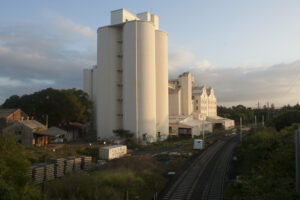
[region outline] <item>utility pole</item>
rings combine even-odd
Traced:
[[[255,114],[255,128],[257,128],[257,116]]]
[[[124,200],[129,200],[128,194],[128,190],[126,190],[124,196]]]
[[[267,121],[271,120],[270,119],[270,113],[269,100],[267,103]]]
[[[262,125],[264,128],[264,115],[262,115]]]
[[[240,140],[242,143],[242,117],[240,117]]]
[[[204,130],[204,120],[202,120],[202,130],[203,142],[204,142],[205,135]]]
[[[296,189],[299,189],[300,187],[300,130],[297,130],[296,133],[296,145],[295,143],[296,149]]]

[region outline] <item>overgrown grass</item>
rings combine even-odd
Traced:
[[[128,191],[129,199],[152,199],[155,192],[160,191],[163,187],[167,180],[157,173],[147,170],[136,172],[126,169],[121,169],[117,171],[101,171],[93,172],[89,174],[83,173],[62,178],[61,180],[50,182],[45,185],[45,191],[46,199],[76,199],[105,200],[113,200],[124,199],[124,195],[125,191]]]
[[[177,145],[186,143],[193,140],[190,138],[186,138],[175,136],[171,137],[168,137],[166,140],[152,143],[145,146],[139,146],[140,150],[153,150],[165,147],[168,147]]]
[[[45,162],[47,158],[59,158],[63,157],[72,156],[83,155],[92,156],[93,160],[95,161],[99,159],[99,147],[98,145],[88,146],[88,144],[82,145],[83,146],[78,145],[66,144],[68,145],[63,144],[61,145],[65,145],[60,149],[57,149],[53,152],[54,146],[53,148],[47,147],[34,147],[26,148],[25,151],[27,157],[31,162],[32,163]]]

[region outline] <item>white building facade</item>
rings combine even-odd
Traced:
[[[169,129],[168,88],[168,37],[167,33],[158,29],[158,16],[147,12],[134,15],[124,9],[120,9],[111,12],[111,25],[99,28],[97,32],[98,33],[97,56],[97,65],[93,69],[84,71],[84,89],[90,96],[94,103],[95,123],[98,137],[105,139],[114,137],[113,131],[119,129],[128,130],[135,134],[137,139],[151,142],[165,139],[169,134]]]
[[[203,86],[199,87],[193,87],[192,94],[193,103],[194,111],[195,112],[199,113],[204,118],[213,116],[217,116],[217,102],[216,97],[214,93],[214,89],[212,88],[207,88]]]
[[[169,121],[170,119],[169,129],[170,135],[183,135],[198,136],[202,133],[212,132],[215,125],[218,124],[222,126],[226,129],[234,128],[234,121],[229,119],[222,118],[217,115],[217,99],[213,88],[207,88],[203,86],[195,86],[195,80],[193,75],[189,72],[185,72],[177,77],[179,79],[169,80]]]
[[[209,116],[217,116],[217,100],[213,88],[207,88],[203,86],[195,86],[195,80],[193,75],[189,72],[184,72],[183,74],[179,75],[178,79],[172,80],[169,81],[169,112],[170,116],[183,115],[191,115],[195,113],[199,114],[201,119],[205,120]]]

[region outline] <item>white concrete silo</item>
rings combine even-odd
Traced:
[[[169,110],[168,105],[169,107],[168,92],[168,35],[165,31],[155,30],[155,42],[156,76],[156,111],[157,129],[158,137],[160,134],[160,139],[162,140],[167,138],[169,134]]]
[[[97,70],[97,89],[96,93],[97,95],[96,99],[97,103],[97,114],[96,112],[97,120],[97,136],[104,139],[113,137],[113,130],[120,129],[122,126],[120,118],[122,117],[122,112],[120,100],[122,93],[122,81],[119,77],[120,61],[122,55],[121,54],[120,47],[121,33],[118,27],[114,26],[115,27],[103,27],[98,29],[98,43],[97,45],[98,49],[97,62],[98,69]]]
[[[155,30],[154,26],[151,22],[141,21],[131,21],[133,22],[128,22],[124,25],[123,34],[123,114],[123,128],[135,132],[138,139],[147,139],[148,141],[152,141],[156,140],[156,107],[155,64]]]

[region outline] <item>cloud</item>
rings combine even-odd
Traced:
[[[69,19],[63,18],[62,16],[55,14],[48,14],[49,17],[53,19],[52,25],[56,28],[62,31],[70,36],[74,36],[74,33],[77,33],[85,37],[89,38],[93,40],[96,39],[96,32],[94,31],[89,27],[81,25]]]
[[[37,24],[29,22],[18,22],[7,24],[0,24],[0,105],[8,97],[15,94],[20,95],[31,93],[48,87],[61,88],[82,88],[82,69],[89,68],[96,63],[96,29],[94,32],[91,28],[60,16],[56,14],[50,14],[44,19],[42,24]],[[259,101],[263,104],[268,101],[278,106],[285,104],[294,104],[300,101],[300,60],[289,63],[281,63],[271,66],[264,66],[258,61],[244,61],[240,66],[226,67],[222,67],[206,58],[200,59],[190,51],[185,49],[176,49],[176,51],[170,50],[169,59],[169,78],[175,78],[181,73],[185,71],[189,71],[193,73],[197,84],[210,86],[214,87],[218,98],[219,104],[228,105],[244,104],[253,107]]]
[[[281,106],[287,104],[294,104],[300,101],[300,60],[289,63],[283,63],[270,66],[256,66],[250,67],[249,65],[245,66],[231,67],[222,67],[205,60],[198,61],[191,53],[184,53],[182,57],[186,58],[186,55],[190,55],[190,60],[186,60],[179,65],[183,66],[188,66],[183,68],[179,66],[174,68],[170,71],[170,76],[176,76],[185,71],[190,71],[195,77],[196,84],[210,86],[214,87],[215,89],[219,104],[228,106],[232,105],[243,104],[254,107],[259,100],[261,105],[267,102],[273,103],[277,106]],[[176,54],[180,59],[180,52]],[[170,63],[175,62],[170,60]]]
[[[35,84],[39,84],[52,85],[56,83],[52,80],[45,80],[33,79],[29,79],[31,83]]]
[[[55,18],[52,14],[52,17],[47,17],[42,24],[36,24],[29,22],[17,22],[4,25],[0,24],[0,105],[5,99],[14,94],[21,95],[34,92],[48,87],[61,88],[81,88],[82,84],[82,69],[89,68],[96,63],[96,31],[94,32],[87,26],[81,25],[57,15]]]
[[[0,87],[18,87],[23,85],[25,83],[22,81],[18,80],[14,80],[8,77],[0,77]]]

